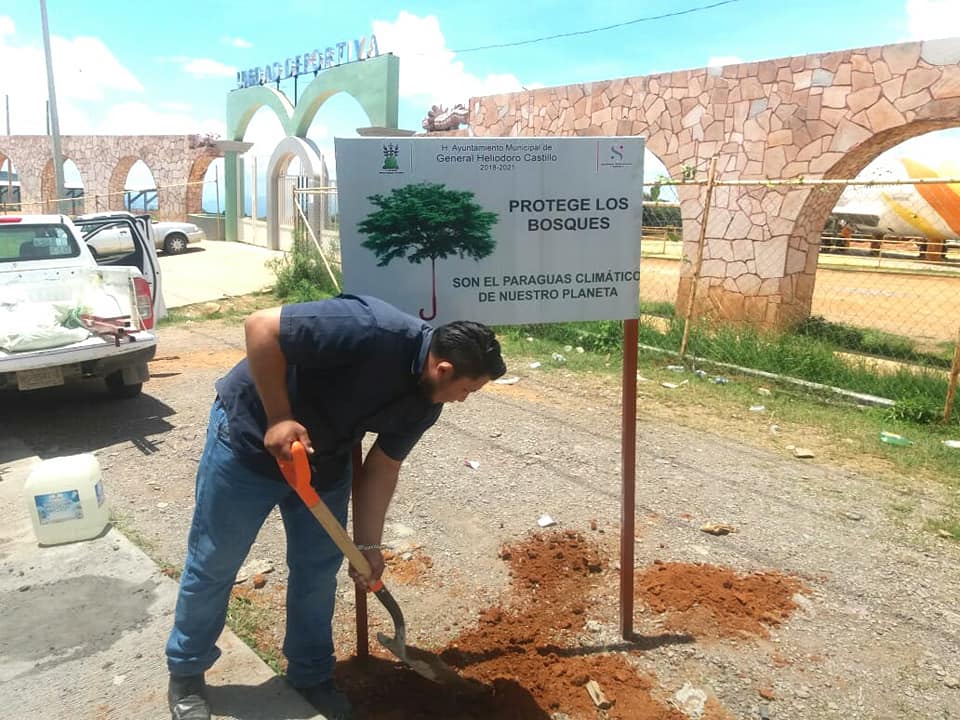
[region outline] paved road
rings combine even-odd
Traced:
[[[283,255],[284,253],[246,244],[230,242],[204,241],[190,246],[186,253],[175,255],[160,254],[160,261],[163,280],[163,292],[167,308],[174,308],[201,302],[213,301],[228,296],[248,294],[272,286],[275,281],[275,274],[265,265],[269,260]]]

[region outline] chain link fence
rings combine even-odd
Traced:
[[[744,335],[725,332],[745,320],[770,322],[770,310],[781,313],[778,324],[791,328],[786,334],[836,350],[828,360],[797,368],[795,377],[837,386],[863,384],[863,373],[875,373],[888,401],[926,403],[928,415],[932,395],[939,394],[944,417],[949,420],[960,355],[960,180],[949,178],[789,180],[750,181],[733,179],[715,180],[712,169],[706,180],[663,181],[701,213],[683,241],[672,241],[661,227],[670,225],[676,209],[650,202],[650,218],[644,213],[640,288],[644,323],[663,336],[667,348],[674,337],[680,357],[710,349],[709,356],[734,356],[747,368],[788,372],[789,367],[760,367],[770,360],[770,346],[779,341],[781,354],[789,354],[788,341],[753,337],[756,353],[740,352],[734,346]]]
[[[787,182],[736,183],[742,188],[783,189],[807,187],[811,193],[841,194],[819,235],[816,265],[806,269],[813,278],[811,314],[835,323],[867,330],[904,336],[928,351],[952,346],[960,323],[960,185],[956,180],[933,178],[879,183],[871,181]],[[683,264],[701,260],[701,270],[693,279],[703,279],[703,261],[717,260],[708,248],[696,247],[701,257],[684,257],[679,203],[646,203],[643,216],[641,279],[641,300],[651,308],[675,302]],[[705,209],[706,238],[722,237],[762,244],[765,238],[754,240],[730,236],[731,213],[713,203]],[[765,269],[751,266],[748,259],[744,269],[762,278]],[[760,253],[747,249],[742,256],[760,264]],[[675,182],[673,186],[695,185],[706,194],[706,183]],[[733,262],[742,259],[737,248],[732,257],[719,259]],[[719,189],[732,183],[718,180],[713,187]]]

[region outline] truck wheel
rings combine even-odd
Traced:
[[[184,252],[187,248],[188,241],[186,236],[180,233],[172,233],[165,238],[164,243],[164,251],[169,254],[179,254]]]
[[[127,399],[136,397],[141,394],[143,383],[137,383],[129,385],[123,383],[123,375],[122,371],[117,371],[105,377],[105,382],[108,392],[114,397],[122,399]]]

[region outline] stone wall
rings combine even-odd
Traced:
[[[208,165],[221,154],[207,137],[195,135],[151,136],[63,136],[61,140],[63,157],[72,160],[79,170],[85,191],[84,213],[123,208],[123,189],[130,167],[138,160],[142,160],[152,172],[158,192],[158,210],[153,214],[160,219],[184,220],[188,213],[201,211],[201,185],[187,185],[193,181],[202,181]],[[15,136],[0,136],[0,161],[9,158],[21,182],[21,199],[24,212],[55,212],[55,183],[52,156],[52,142],[49,136]]]
[[[769,187],[761,183],[769,178],[852,178],[877,155],[910,137],[960,124],[960,38],[843,51],[557,87],[470,99],[470,132],[478,136],[555,135],[641,135],[675,179],[685,166],[697,168],[701,180],[712,155],[718,157],[718,179],[757,180],[754,186],[717,187],[710,211],[696,308],[697,314],[773,327],[785,327],[809,315],[814,286],[820,233],[843,188],[822,189]],[[683,221],[684,255],[695,257],[703,214],[703,189],[689,186],[678,188]],[[685,307],[693,264],[684,264],[677,296],[678,307]],[[439,134],[467,135],[468,130]]]

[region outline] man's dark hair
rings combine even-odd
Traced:
[[[456,321],[440,326],[435,330],[431,339],[430,351],[439,358],[448,361],[453,365],[455,376],[475,378],[488,377],[493,380],[501,377],[506,371],[499,343],[491,329],[480,323],[469,321]]]

